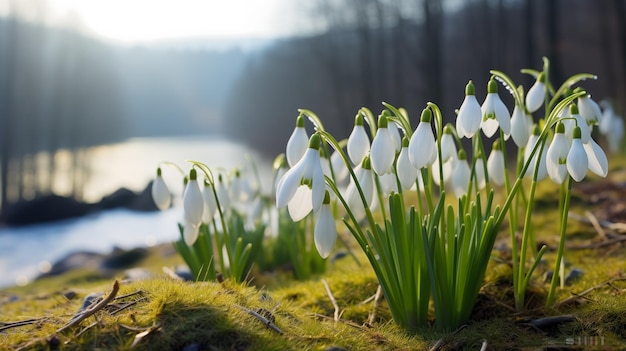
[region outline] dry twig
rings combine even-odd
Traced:
[[[56,333],[61,333],[84,320],[85,319],[94,314],[103,308],[108,305],[108,303],[114,299],[116,295],[119,290],[120,285],[119,281],[116,280],[113,285],[112,289],[109,295],[96,304],[88,308],[80,314],[75,316],[64,326],[56,331]]]
[[[328,284],[326,280],[322,279],[322,282],[324,285],[327,293],[334,308],[334,314],[333,318],[335,322],[335,323],[339,321],[340,317],[340,312],[339,307],[334,296],[333,295]]]
[[[282,330],[276,326],[273,322],[258,313],[257,312],[242,306],[238,305],[233,305],[240,309],[244,311],[258,319],[269,328],[280,334],[282,334]]]
[[[602,287],[606,285],[613,286],[612,283],[618,281],[626,281],[626,277],[624,276],[617,276],[619,277],[614,277],[604,282],[587,289],[580,293],[571,293],[574,295],[567,298],[556,303],[555,302],[555,307],[562,305],[579,298],[582,298],[589,293]]]
[[[381,300],[383,295],[382,290],[382,286],[378,285],[376,293],[374,296],[374,303],[371,311],[368,317],[368,322],[366,323],[370,326],[373,326],[376,316],[377,309]]]

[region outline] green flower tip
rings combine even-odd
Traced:
[[[541,82],[545,84],[546,80],[546,76],[544,72],[541,72],[537,77],[536,81]]]
[[[195,168],[191,168],[190,172],[189,173],[189,180],[195,181],[197,178],[197,170],[196,172]]]
[[[421,122],[430,123],[432,119],[432,113],[430,109],[428,108],[424,108],[421,114],[420,120]]]
[[[371,163],[369,155],[363,158],[361,165],[363,169],[371,169]]]
[[[304,128],[305,124],[305,121],[303,116],[301,115],[299,115],[296,120],[296,127],[299,128]]]
[[[284,153],[280,153],[275,159],[273,163],[273,169],[276,170],[287,167],[287,162],[286,157]]]
[[[454,130],[454,126],[450,123],[448,123],[444,126],[443,133],[443,134],[447,134],[452,135]]]
[[[319,150],[321,141],[321,138],[319,134],[318,133],[314,133],[310,138],[308,147],[317,150]]]
[[[498,93],[498,90],[497,83],[493,77],[489,80],[488,85],[488,93]]]
[[[160,167],[158,167],[157,170],[157,175],[159,178],[162,174],[162,171]]]
[[[579,114],[579,112],[578,108],[576,104],[570,104],[570,114],[572,115]]]
[[[502,150],[502,143],[500,138],[498,138],[493,142],[492,147],[492,149],[495,150]]]
[[[409,139],[408,139],[405,134],[405,136],[403,136],[402,141],[402,147],[408,147],[409,143]]]
[[[390,110],[388,109],[383,109],[381,112],[381,116],[392,116],[392,114]]]
[[[381,114],[378,119],[378,128],[387,128],[388,124],[387,117],[385,114]]]
[[[581,137],[581,130],[579,126],[575,126],[573,130],[573,138],[576,139],[580,139]]]
[[[223,181],[223,179],[222,174],[219,174],[218,176],[218,180],[221,184]]]
[[[535,125],[532,131],[532,135],[539,136],[541,134],[541,130],[538,124],[535,124]]]
[[[556,125],[555,132],[558,133],[563,134],[565,131],[565,126],[562,122],[558,122],[557,127]]]
[[[466,160],[467,158],[466,152],[462,149],[460,149],[458,153],[458,159],[461,160]]]
[[[355,117],[355,123],[354,121],[355,126],[363,126],[364,122],[363,117],[359,112]]]
[[[470,79],[466,86],[465,90],[465,94],[466,96],[471,95],[475,95],[475,88],[473,83]]]
[[[584,90],[580,87],[578,87],[574,89],[573,92],[574,93],[584,92]]]
[[[330,196],[328,190],[325,190],[325,196],[324,194],[323,204],[330,204]]]

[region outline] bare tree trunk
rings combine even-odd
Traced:
[[[442,70],[442,63],[443,57],[442,53],[443,29],[443,12],[440,0],[423,0],[424,22],[424,34],[423,39],[425,43],[424,47],[426,48],[425,53],[423,70],[425,79],[426,91],[426,100],[436,103],[443,107],[444,103],[443,99]]]
[[[563,81],[563,72],[561,60],[561,46],[559,29],[560,23],[559,0],[546,0],[544,3],[546,7],[546,25],[548,44],[547,50],[550,61],[550,71],[551,77],[548,78],[559,86]]]

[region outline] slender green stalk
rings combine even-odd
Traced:
[[[561,269],[561,263],[563,256],[566,237],[566,232],[568,217],[572,186],[573,182],[571,176],[568,178],[567,189],[561,188],[562,207],[561,212],[559,238],[559,242],[554,269],[549,290],[546,301],[546,306],[551,306],[554,302],[556,289],[559,279],[558,277],[562,274]]]

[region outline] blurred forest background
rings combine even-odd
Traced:
[[[558,85],[570,75],[583,72],[597,74],[600,79],[583,83],[595,100],[612,99],[617,112],[623,115],[626,101],[626,0],[310,0],[302,4],[294,15],[308,31],[270,40],[240,39],[236,44],[200,38],[165,41],[139,45],[119,45],[96,38],[81,30],[80,18],[68,18],[65,26],[47,26],[45,0],[34,14],[30,5],[25,11],[21,1],[10,1],[5,16],[0,18],[0,205],[3,212],[7,204],[55,192],[55,175],[63,174],[73,185],[67,194],[81,198],[81,185],[90,173],[84,166],[88,147],[139,137],[201,135],[223,135],[250,145],[272,157],[282,152],[294,125],[298,107],[315,111],[337,138],[348,137],[357,110],[364,105],[378,114],[382,101],[407,108],[416,126],[419,113],[429,100],[438,104],[450,120],[464,98],[464,86],[470,78],[476,83],[478,100],[483,101],[490,68],[510,73],[515,82],[528,88],[534,80],[518,72],[522,68],[542,69],[542,55],[552,60],[551,81]],[[512,109],[511,98],[501,88],[501,95]]]

